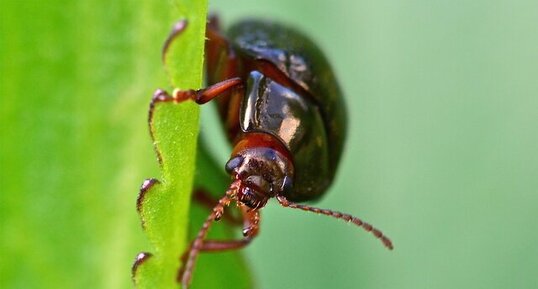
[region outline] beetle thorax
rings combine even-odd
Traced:
[[[293,166],[289,160],[275,149],[262,147],[244,149],[235,156],[230,159],[226,166],[227,169],[234,179],[239,180],[240,185],[237,191],[237,200],[251,208],[256,209],[263,207],[269,199],[277,195],[290,188],[293,175]]]

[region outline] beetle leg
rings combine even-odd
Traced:
[[[240,249],[249,244],[259,233],[259,227],[260,215],[258,210],[254,210],[249,208],[244,205],[240,204],[241,211],[243,216],[243,221],[244,227],[243,232],[244,238],[239,240],[204,240],[210,225],[213,220],[220,218],[222,211],[229,201],[228,192],[226,196],[220,200],[218,205],[213,209],[213,213],[209,216],[205,223],[190,247],[181,258],[183,264],[178,273],[178,279],[181,283],[183,288],[188,288],[191,280],[196,258],[199,252],[213,252]],[[216,213],[216,210],[220,211],[220,214]],[[221,205],[221,209],[217,209]]]
[[[216,97],[224,93],[237,89],[241,89],[243,86],[243,81],[240,77],[236,77],[219,82],[208,87],[207,88],[194,91],[194,94],[188,92],[178,91],[179,90],[174,91],[174,98],[179,99],[183,99],[186,97],[193,99],[196,103],[201,104],[207,103]]]
[[[253,210],[249,208],[244,205],[240,204],[243,220],[243,239],[237,240],[204,240],[201,250],[205,252],[218,251],[224,251],[229,250],[240,249],[244,247],[250,243],[259,233],[259,228],[260,214],[258,210]]]
[[[249,212],[243,212],[243,222],[244,226],[243,233],[243,239],[235,240],[204,240],[202,246],[200,247],[200,251],[205,252],[213,252],[233,250],[242,248],[249,244],[259,233],[259,225],[260,215],[258,210],[252,210]]]
[[[330,210],[326,209],[322,209],[305,205],[294,203],[289,201],[283,196],[277,196],[277,199],[282,206],[301,210],[329,216],[339,219],[341,219],[347,222],[351,222],[356,225],[371,233],[383,243],[388,249],[393,250],[393,245],[389,238],[384,235],[381,231],[369,224],[365,222],[358,218],[351,215]]]
[[[158,89],[154,94],[153,98],[152,105],[157,102],[174,102],[179,103],[190,99],[194,101],[198,104],[204,104],[210,101],[216,97],[226,92],[232,91],[238,89],[242,89],[243,85],[243,81],[239,77],[233,78],[222,81],[203,89],[195,90],[183,90],[175,89],[172,95],[162,89]]]
[[[188,24],[188,22],[186,19],[182,19],[175,24],[174,25],[169,35],[165,41],[162,50],[162,60],[164,64],[166,61],[166,56],[168,52],[168,50],[171,44],[186,28]]]
[[[217,17],[214,15],[209,18],[209,21],[206,27],[206,39],[205,50],[207,67],[209,71],[215,71],[220,56],[224,51],[227,57],[235,58],[229,43],[221,34],[219,30],[219,22]],[[184,32],[188,25],[188,21],[186,19],[182,19],[174,24],[171,31],[165,41],[162,48],[162,62],[166,63],[167,54],[172,43],[176,39]]]
[[[224,197],[220,199],[216,206],[213,209],[211,213],[207,218],[188,251],[188,254],[186,258],[186,262],[182,262],[185,270],[181,269],[182,274],[177,277],[181,279],[182,288],[188,288],[191,278],[193,269],[198,255],[200,251],[202,251],[204,240],[206,236],[213,221],[220,219],[223,213],[225,207],[228,206],[231,200],[232,192],[228,191]]]
[[[193,193],[192,198],[199,204],[207,208],[212,209],[218,203],[218,199],[214,197],[207,191],[201,188],[197,188]],[[223,214],[223,220],[227,222],[232,225],[240,225],[244,222],[241,218],[235,215],[230,213]],[[205,246],[205,241],[204,244]]]
[[[157,89],[154,94],[149,108],[148,119],[148,125],[149,123],[151,137],[155,139],[152,125],[153,121],[153,116],[156,105],[161,102],[172,102],[179,103],[191,99],[199,104],[203,104],[222,94],[226,94],[226,92],[238,92],[244,89],[243,81],[239,78],[231,78],[212,85],[204,89],[194,90],[175,90],[171,96],[167,91],[161,89]],[[162,163],[162,159],[160,154],[156,149],[156,153],[160,163]]]

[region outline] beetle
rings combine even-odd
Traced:
[[[225,36],[220,31],[217,19],[212,17],[207,26],[205,51],[207,87],[199,90],[174,90],[172,94],[160,89],[155,92],[150,107],[150,121],[155,104],[159,102],[172,102],[176,103],[191,100],[201,105],[215,99],[218,111],[229,140],[233,145],[232,155],[224,167],[231,177],[231,183],[225,194],[216,204],[184,256],[183,266],[177,277],[184,289],[189,286],[197,256],[202,251],[220,251],[243,248],[259,233],[260,211],[271,198],[276,198],[282,206],[329,216],[349,222],[361,227],[375,236],[389,249],[394,249],[391,241],[381,231],[351,215],[297,203],[317,199],[325,193],[333,181],[343,149],[346,132],[346,111],[343,97],[332,69],[321,50],[305,35],[284,25],[273,22],[254,20],[245,20],[230,27]],[[243,224],[243,239],[228,241],[205,240],[211,224],[223,216],[224,210],[234,200],[242,214]],[[162,53],[164,62],[171,43],[188,27],[188,21],[182,20],[176,24],[165,42]]]

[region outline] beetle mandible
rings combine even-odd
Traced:
[[[205,53],[208,87],[200,90],[175,90],[171,95],[160,89],[155,92],[150,108],[150,119],[156,102],[180,102],[192,100],[201,105],[215,99],[221,119],[233,148],[230,158],[225,167],[232,181],[224,196],[215,205],[185,255],[186,259],[178,275],[184,289],[189,286],[197,255],[202,251],[221,251],[241,248],[249,244],[259,231],[260,209],[264,207],[269,199],[275,197],[282,206],[321,214],[351,222],[370,232],[388,248],[393,249],[391,241],[379,230],[352,215],[296,203],[316,199],[324,193],[333,181],[341,155],[346,134],[346,112],[342,94],[328,62],[319,48],[303,34],[286,26],[272,22],[249,20],[234,24],[224,36],[220,31],[217,19],[212,18],[207,27]],[[236,202],[243,218],[243,238],[239,240],[223,241],[205,239],[211,224],[222,217],[224,210],[232,201]],[[176,24],[165,42],[162,53],[164,62],[170,45],[187,27],[188,21],[182,20]]]

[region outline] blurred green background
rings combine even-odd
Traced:
[[[536,288],[538,281],[538,234],[535,223],[538,218],[538,1],[294,1],[210,0],[210,10],[218,12],[224,25],[246,16],[282,20],[306,32],[323,47],[339,78],[349,107],[349,138],[339,174],[331,190],[316,205],[356,214],[382,229],[395,242],[395,251],[387,251],[372,236],[336,220],[282,208],[273,202],[264,209],[260,237],[245,251],[259,288]],[[6,1],[1,2],[0,53],[1,64],[1,156],[0,213],[1,235],[0,288],[130,288],[130,265],[136,253],[147,246],[134,208],[138,187],[143,179],[158,174],[146,123],[146,108],[154,88],[167,85],[159,58],[160,47],[172,22],[158,20],[167,15],[167,2],[143,1]],[[203,108],[203,133],[221,141],[212,109]],[[214,153],[223,165],[229,148],[212,140]]]

